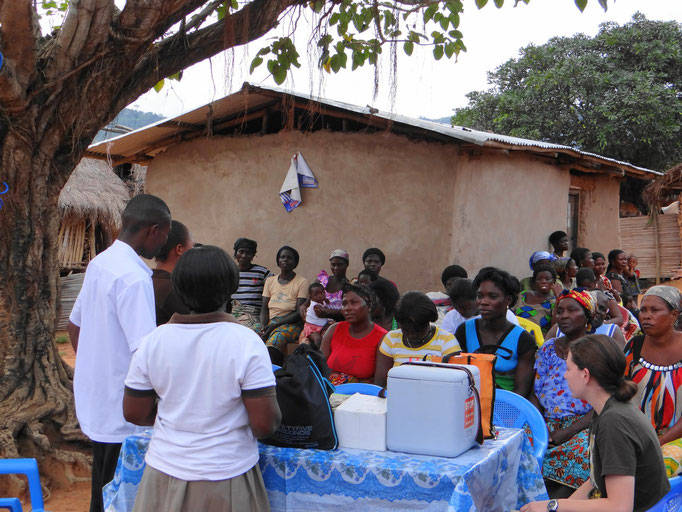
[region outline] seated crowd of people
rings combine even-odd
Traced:
[[[457,352],[496,352],[495,384],[529,399],[541,412],[550,435],[550,445],[542,466],[542,474],[557,496],[568,487],[580,495],[590,482],[591,462],[588,429],[605,410],[620,410],[620,405],[605,405],[610,396],[619,403],[631,401],[648,419],[660,445],[668,478],[682,472],[682,400],[676,404],[682,388],[682,333],[675,329],[682,302],[678,289],[668,286],[652,286],[641,296],[636,257],[616,248],[605,254],[578,247],[567,256],[568,236],[559,230],[548,237],[554,251],[537,250],[529,258],[529,275],[520,280],[503,269],[488,266],[480,269],[472,280],[462,266],[450,265],[442,271],[443,292],[408,291],[401,295],[397,283],[381,274],[387,258],[379,248],[368,248],[362,256],[363,270],[356,276],[348,276],[350,255],[341,248],[330,252],[329,270],[321,270],[312,282],[295,272],[301,256],[294,247],[282,246],[275,255],[276,273],[255,262],[258,242],[243,237],[235,241],[232,252],[239,278],[226,309],[238,322],[257,333],[265,344],[272,364],[282,365],[293,347],[303,342],[319,348],[328,362],[332,383],[366,382],[384,386],[390,369],[407,361]],[[176,297],[169,283],[175,262],[195,244],[187,227],[173,220],[166,245],[160,252],[153,276],[158,324],[167,323],[173,313],[187,314],[190,310]],[[606,461],[604,454],[600,486],[604,498],[607,489],[630,489],[610,486]],[[650,504],[660,498],[660,492],[645,497],[633,488],[635,503]],[[602,356],[611,365],[609,372],[594,366]],[[551,504],[523,510],[550,510]],[[592,340],[593,347],[580,347],[584,340]],[[623,364],[620,376],[612,373]],[[580,375],[593,376],[582,383]],[[579,377],[569,380],[572,371]]]

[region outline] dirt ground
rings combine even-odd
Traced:
[[[45,510],[52,512],[88,512],[90,499],[90,482],[80,482],[73,484],[67,488],[50,488],[51,494],[50,498],[45,501]],[[55,337],[60,355],[67,363],[73,367],[75,363],[75,354],[68,339],[68,336],[65,331],[58,331]],[[24,510],[31,510],[28,501],[23,503]]]

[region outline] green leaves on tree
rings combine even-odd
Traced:
[[[614,23],[604,23],[594,39],[582,35],[552,39],[545,45],[524,47],[520,58],[507,61],[489,75],[490,90],[468,93],[469,105],[456,110],[451,123],[492,132],[569,145],[641,166],[662,171],[682,160],[682,76],[682,24],[649,20],[637,13],[630,22],[621,26]]]

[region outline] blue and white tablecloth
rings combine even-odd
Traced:
[[[522,431],[511,429],[500,429],[498,438],[475,447],[455,458],[433,457],[401,453],[346,449],[327,451],[280,448],[259,444],[261,470],[273,511],[312,511],[389,510],[396,512],[407,510],[471,512],[475,511],[506,512],[517,509],[527,502],[547,498],[545,487],[529,442]],[[149,433],[143,436],[130,436],[123,445],[114,480],[104,488],[104,503],[106,512],[130,512],[144,468],[144,457],[150,437]]]

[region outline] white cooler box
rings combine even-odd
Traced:
[[[339,447],[347,448],[386,451],[386,418],[387,406],[386,399],[374,396],[368,396],[357,393],[349,398],[336,408],[334,412],[335,425],[339,442]]]
[[[480,408],[476,401],[477,397],[470,387],[470,380],[467,372],[455,368],[459,367],[468,369],[474,378],[476,388],[480,390],[480,375],[477,366],[413,362],[389,369],[387,388],[387,446],[389,450],[409,453],[449,457],[454,457],[467,450],[475,444],[480,422]]]

